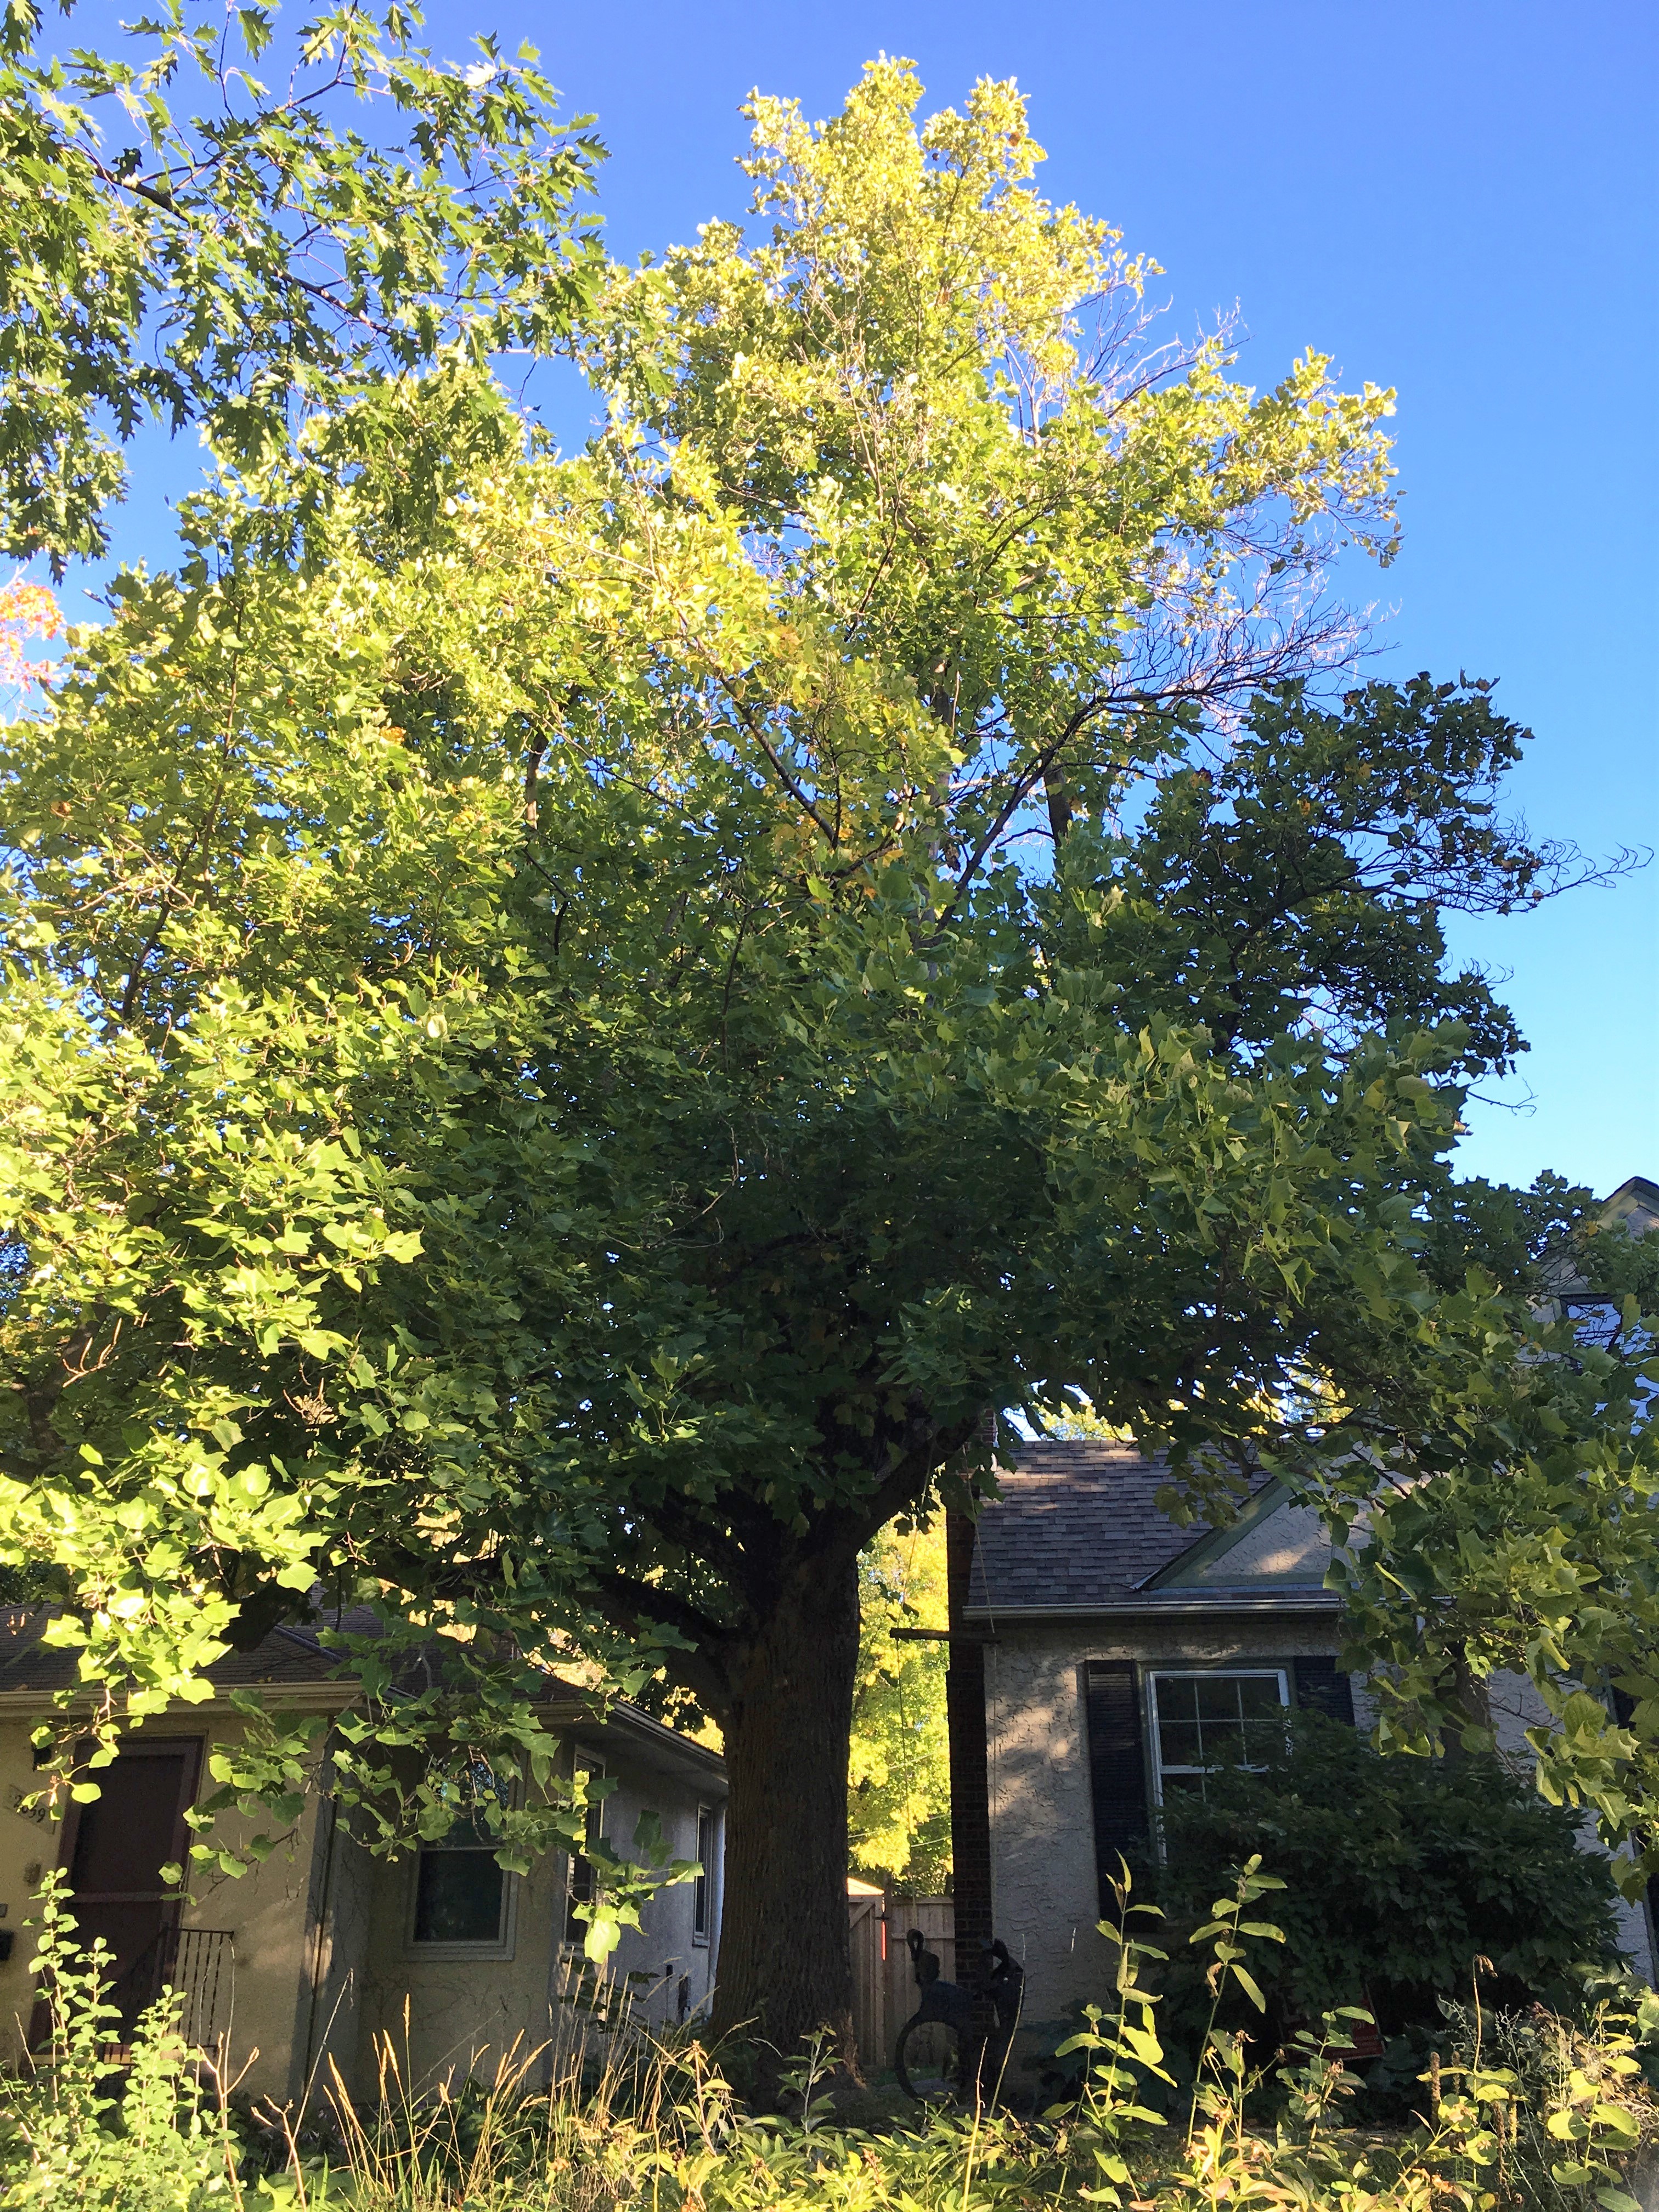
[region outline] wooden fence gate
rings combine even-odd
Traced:
[[[866,2079],[872,2080],[890,2067],[897,2032],[915,2011],[921,1995],[913,1977],[906,1936],[913,1928],[922,1934],[926,1948],[939,1956],[941,1979],[955,1980],[954,1903],[949,1898],[895,1898],[869,1884],[849,1879],[848,1897],[854,1983],[854,2014],[861,2064]]]

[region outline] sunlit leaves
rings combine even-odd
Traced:
[[[554,94],[529,50],[511,59],[484,38],[475,64],[456,71],[414,43],[419,11],[341,5],[300,28],[289,82],[268,88],[254,72],[273,27],[264,9],[214,14],[172,0],[112,57],[76,47],[66,58],[40,52],[40,16],[13,9],[0,69],[0,542],[15,556],[98,554],[106,544],[106,511],[125,486],[121,447],[144,419],[201,423],[215,451],[246,466],[284,449],[297,422],[351,383],[414,368],[451,344],[476,357],[506,344],[545,350],[562,341],[592,288],[594,244],[573,204],[590,182],[598,142],[554,120]],[[190,115],[179,95],[194,87],[206,106]],[[383,130],[354,128],[365,100]]]

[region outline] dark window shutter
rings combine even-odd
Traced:
[[[1296,1703],[1300,1709],[1320,1711],[1329,1717],[1352,1726],[1356,1724],[1349,1674],[1339,1669],[1334,1657],[1297,1657],[1293,1662]]]
[[[1120,1877],[1120,1854],[1133,1864],[1146,1863],[1151,1841],[1137,1668],[1132,1661],[1088,1661],[1084,1666],[1084,1688],[1100,1912],[1104,1918],[1115,1907],[1111,1884]]]

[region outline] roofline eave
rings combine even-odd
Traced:
[[[1340,1610],[1340,1597],[1322,1589],[1284,1589],[1256,1592],[1193,1593],[1184,1590],[1169,1595],[1064,1604],[971,1606],[963,1608],[963,1621],[994,1626],[1036,1621],[1131,1619],[1145,1620],[1170,1616],[1206,1616],[1218,1620],[1266,1614],[1330,1615]]]

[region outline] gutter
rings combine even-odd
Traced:
[[[622,1739],[645,1755],[647,1764],[683,1773],[689,1768],[713,1783],[726,1784],[724,1755],[708,1746],[694,1741],[639,1710],[623,1702],[612,1706],[603,1718],[595,1717],[589,1707],[580,1701],[550,1699],[537,1710],[550,1725],[567,1729],[574,1740],[599,1746]]]
[[[1218,1620],[1242,1615],[1324,1615],[1340,1611],[1340,1597],[1320,1589],[1305,1592],[1200,1593],[1136,1597],[1073,1604],[974,1606],[963,1608],[963,1621],[1003,1628],[1030,1622],[1205,1616]]]
[[[278,1682],[251,1682],[234,1686],[240,1693],[251,1690],[262,1693],[264,1703],[290,1711],[331,1713],[349,1707],[359,1693],[356,1684],[285,1684]],[[91,1714],[99,1709],[99,1699],[90,1692],[65,1707],[56,1705],[54,1692],[48,1688],[21,1688],[0,1691],[0,1718],[31,1717],[67,1711],[71,1718]],[[218,1696],[197,1703],[173,1702],[158,1713],[146,1717],[146,1721],[175,1726],[197,1716],[227,1717],[238,1712],[228,1696]],[[163,1732],[159,1725],[153,1733]]]

